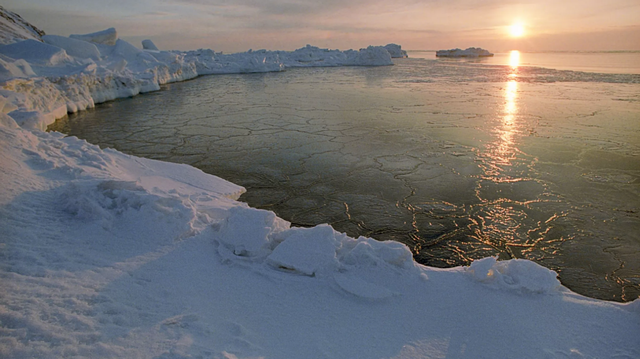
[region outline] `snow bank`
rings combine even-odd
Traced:
[[[471,47],[464,50],[459,49],[459,48],[447,50],[438,50],[436,53],[436,57],[490,57],[495,55],[484,49],[480,48]]]
[[[224,54],[205,49],[190,51],[159,51],[151,40],[144,40],[142,50],[119,38],[115,29],[109,29],[85,35],[72,35],[68,37],[44,35],[41,41],[30,39],[0,46],[0,84],[5,97],[19,108],[10,114],[19,124],[34,129],[44,129],[56,119],[65,115],[65,111],[71,113],[93,107],[97,103],[158,90],[162,84],[190,79],[200,75],[281,71],[288,67],[317,66],[376,66],[392,64],[390,53],[383,47],[371,47],[357,51],[328,50],[310,46],[291,52],[261,50],[235,54]]]
[[[0,356],[4,358],[48,357],[133,358],[426,358],[434,357],[491,358],[639,357],[640,300],[625,305],[584,298],[559,285],[555,273],[526,260],[496,261],[493,257],[477,261],[467,268],[435,269],[416,264],[407,246],[397,242],[379,242],[369,238],[351,238],[325,225],[309,228],[294,228],[271,212],[250,208],[236,200],[245,189],[189,166],[129,156],[110,149],[103,150],[78,138],[36,130],[54,118],[92,106],[96,102],[153,89],[165,81],[175,81],[208,72],[280,70],[285,66],[381,64],[390,59],[389,51],[379,47],[343,52],[307,47],[290,53],[259,51],[224,56],[207,49],[189,52],[142,51],[112,36],[107,33],[89,36],[101,55],[79,59],[69,53],[96,55],[92,48],[56,38],[50,40],[64,46],[23,44],[25,48],[47,49],[33,58],[48,59],[62,51],[71,60],[32,63],[2,55],[5,78],[0,91],[0,223],[0,275],[3,291],[0,300]]]

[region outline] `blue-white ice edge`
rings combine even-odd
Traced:
[[[103,101],[158,89],[160,84],[198,76],[198,66],[214,67],[204,57],[228,71],[242,72],[285,64],[279,52],[251,52],[226,58],[205,49],[190,53],[141,51],[117,39],[113,45],[81,43],[55,38],[65,51],[42,47],[43,43],[26,42],[30,60],[10,58],[6,50],[0,61],[12,77],[1,84],[0,145],[3,155],[0,168],[0,211],[3,295],[0,299],[1,352],[3,357],[207,357],[222,358],[275,357],[279,358],[470,357],[579,357],[640,357],[640,300],[624,304],[585,298],[560,285],[554,272],[527,260],[497,261],[492,257],[475,261],[468,267],[438,269],[416,264],[409,249],[401,243],[349,237],[326,225],[298,229],[269,211],[254,209],[236,200],[245,189],[192,167],[131,156],[43,129],[52,120]],[[336,61],[346,55],[309,47],[300,49],[301,63],[345,65]],[[83,54],[83,64],[68,53]]]

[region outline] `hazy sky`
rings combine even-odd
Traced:
[[[397,43],[405,49],[439,49],[480,47],[495,51],[516,49],[526,51],[561,50],[640,50],[640,0],[630,0],[360,0],[3,0],[4,7],[17,13],[49,34],[65,35],[98,31],[115,26],[120,37],[139,46],[142,39],[151,38],[160,49],[184,49],[210,48],[217,51],[234,52],[251,49],[291,50],[310,44],[321,47],[345,49]],[[518,38],[509,36],[509,27],[517,21],[524,26],[524,35]]]

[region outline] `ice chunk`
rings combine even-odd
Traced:
[[[466,273],[479,282],[485,283],[498,288],[511,290],[522,293],[548,293],[553,291],[561,286],[556,273],[531,261],[522,259],[514,259],[503,261],[498,261],[493,257],[488,257],[473,262],[466,270]]]
[[[75,34],[68,36],[71,38],[91,42],[99,44],[109,45],[111,46],[115,45],[118,38],[116,29],[112,27],[108,29],[92,33],[86,34]]]
[[[325,224],[310,228],[294,228],[280,234],[286,237],[283,242],[279,244],[267,258],[267,263],[274,267],[299,273],[310,276],[314,276],[320,269],[331,265],[337,263],[336,252],[338,242],[336,238],[337,233],[333,228]]]
[[[280,232],[289,228],[290,223],[275,216],[274,212],[238,206],[229,209],[229,215],[221,225],[217,235],[217,240],[237,256],[250,257],[268,255],[272,248],[273,234]]]
[[[159,51],[159,50],[152,40],[148,39],[146,39],[142,41],[142,45],[144,50],[148,50]]]
[[[357,266],[376,265],[380,263],[385,263],[402,268],[412,267],[414,264],[412,253],[407,246],[399,242],[389,241],[379,241],[369,238],[362,237],[355,241],[355,246],[349,250],[342,249],[341,254],[341,259],[345,264]]]
[[[89,58],[98,61],[100,58],[100,53],[97,47],[92,43],[72,38],[54,35],[46,35],[41,38],[46,43],[64,49],[68,55],[78,58],[83,59]]]

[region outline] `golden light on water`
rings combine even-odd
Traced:
[[[505,91],[505,106],[504,111],[506,115],[504,122],[513,122],[513,117],[517,112],[517,102],[516,104],[518,84],[516,80],[510,80],[507,84]]]
[[[510,52],[509,63],[511,67],[515,69],[516,68],[520,65],[520,52],[516,50],[514,50]]]
[[[518,111],[518,83],[514,78],[506,83],[506,86],[504,90],[504,106],[502,110],[503,114],[500,124],[496,129],[498,137],[495,144],[496,151],[494,153],[496,164],[508,164],[514,158],[517,151],[515,147],[515,137],[517,130],[517,123],[516,123]]]

